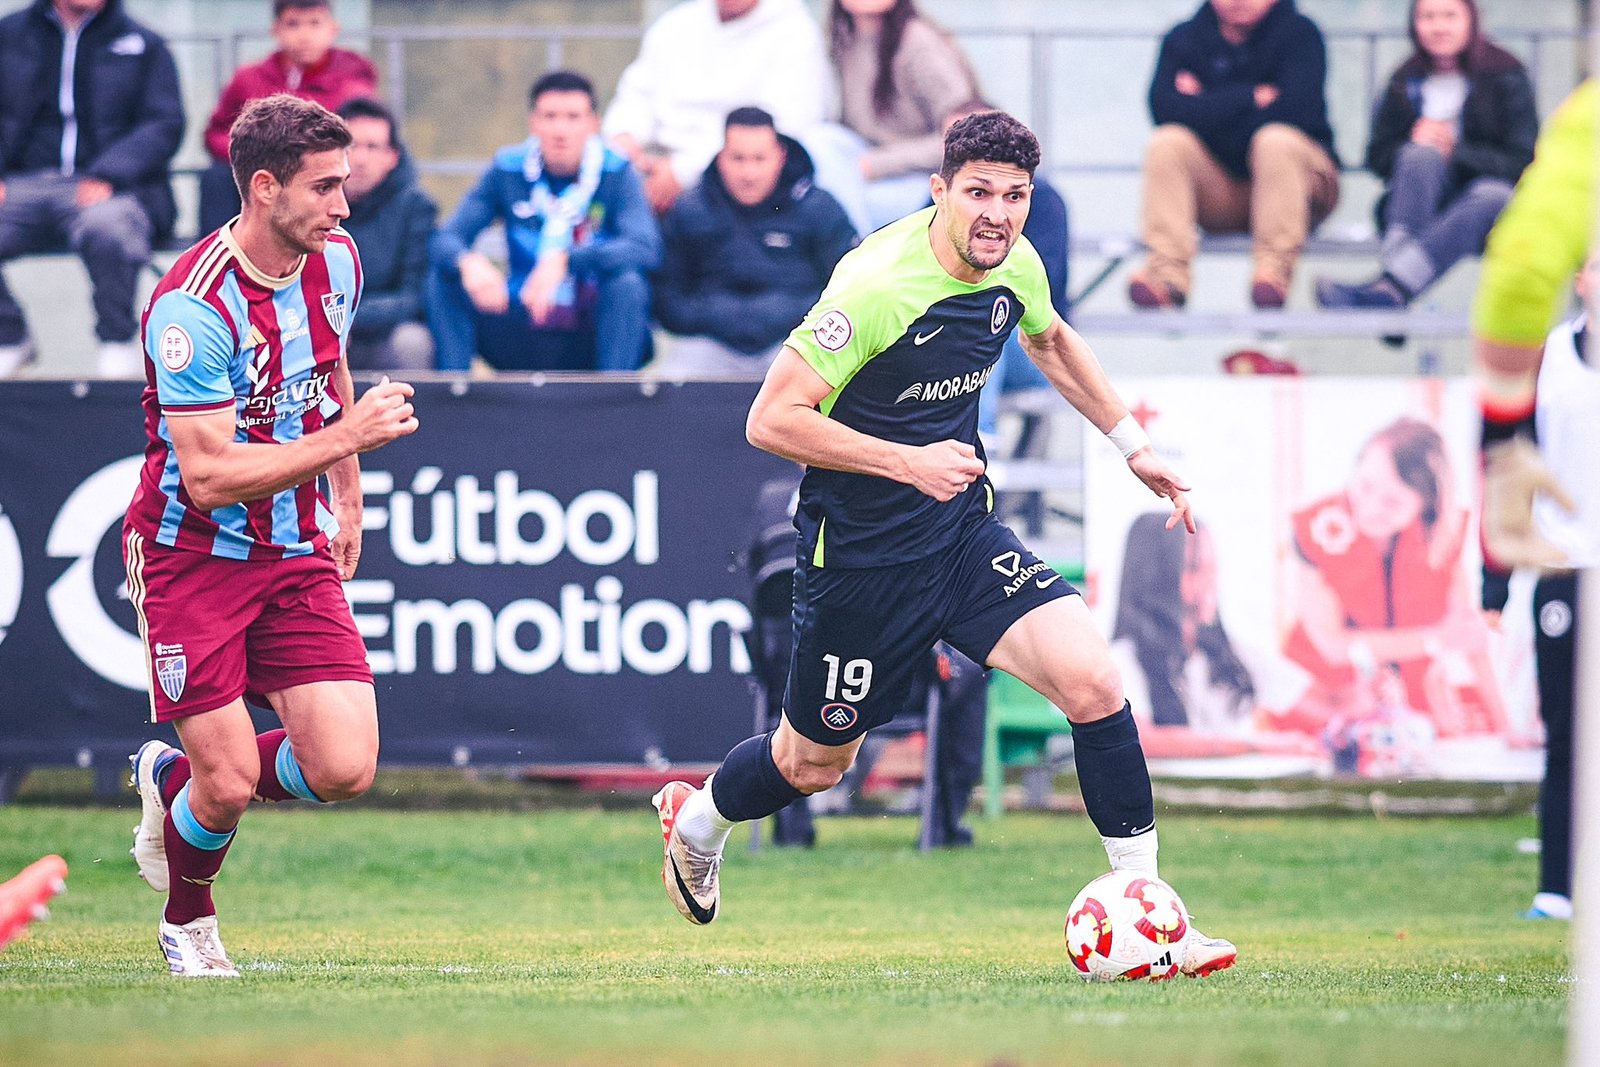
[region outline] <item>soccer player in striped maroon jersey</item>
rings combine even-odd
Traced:
[[[353,575],[359,558],[362,504],[357,456],[416,430],[410,385],[385,380],[355,401],[344,348],[361,293],[360,257],[345,230],[348,130],[342,120],[314,102],[278,94],[249,104],[231,128],[231,160],[243,213],[183,254],[158,285],[144,313],[146,460],[124,527],[124,559],[147,658],[152,721],[174,723],[183,750],[150,740],[131,759],[143,811],[132,851],[144,880],[168,896],[158,939],[174,976],[237,977],[219,937],[211,887],[250,799],[331,802],[358,796],[371,784],[378,748],[376,701],[365,649],[339,584]],[[284,727],[258,736],[246,706],[246,696],[275,710]]]

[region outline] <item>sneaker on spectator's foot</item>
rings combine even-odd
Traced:
[[[134,378],[142,376],[144,359],[143,351],[140,345],[134,341],[117,342],[101,341],[98,347],[97,358],[97,372],[103,378]]]
[[[1169,284],[1155,282],[1141,271],[1131,275],[1128,286],[1128,296],[1134,306],[1144,309],[1181,309],[1186,304],[1187,294]]]
[[[1221,364],[1225,373],[1245,375],[1255,374],[1298,375],[1301,371],[1293,361],[1272,356],[1257,349],[1239,349],[1222,358]]]
[[[49,855],[34,862],[6,882],[0,884],[0,948],[21,934],[28,923],[48,918],[47,901],[66,890],[67,864],[59,855]]]
[[[1237,949],[1232,943],[1224,939],[1207,937],[1194,927],[1191,918],[1189,934],[1183,946],[1183,957],[1180,963],[1180,972],[1192,978],[1202,978],[1221,970],[1231,967],[1237,960]]]
[[[240,976],[229,959],[218,933],[216,915],[202,916],[182,925],[161,921],[159,929],[159,941],[172,974],[178,977],[207,977],[236,978]]]
[[[30,339],[16,344],[0,345],[0,378],[17,376],[23,368],[35,362],[36,352]]]
[[[687,845],[676,832],[676,818],[681,805],[695,790],[687,782],[675,781],[667,784],[651,800],[657,809],[665,845],[663,879],[669,899],[686,919],[698,925],[710,924],[717,916],[720,896],[718,872],[722,856],[721,852],[704,852]]]
[[[136,859],[140,875],[154,891],[166,893],[170,884],[164,841],[164,825],[167,809],[159,787],[158,773],[168,763],[179,755],[179,750],[159,740],[151,740],[144,743],[137,752],[128,758],[133,768],[131,783],[138,792],[141,800],[141,820],[133,829],[134,843],[129,853]]]
[[[1341,283],[1328,278],[1317,278],[1315,285],[1316,300],[1321,308],[1328,309],[1400,310],[1406,306],[1405,296],[1394,286],[1383,279],[1369,283],[1356,285]]]
[[[1252,282],[1250,295],[1253,305],[1260,310],[1277,310],[1284,307],[1287,299],[1287,285],[1269,278],[1258,276]]]

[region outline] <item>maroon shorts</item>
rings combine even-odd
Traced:
[[[164,722],[221,708],[248,693],[262,694],[313,682],[345,680],[372,682],[372,674],[335,565],[327,551],[275,561],[246,562],[163,546],[128,528],[124,532],[124,553],[130,597],[137,613],[146,656],[153,720]]]

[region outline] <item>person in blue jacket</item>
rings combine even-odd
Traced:
[[[649,273],[660,263],[661,239],[638,176],[629,163],[600,140],[596,96],[588,78],[574,72],[556,70],[537,79],[530,92],[529,139],[498,150],[490,166],[431,241],[428,310],[439,370],[467,370],[475,353],[499,370],[637,370],[645,352],[649,326]],[[509,271],[473,247],[478,235],[497,219],[505,226]]]
[[[753,106],[734,109],[726,119],[724,144],[696,187],[682,196],[662,217],[664,258],[656,279],[655,308],[658,323],[675,338],[655,368],[674,375],[763,374],[786,337],[820,295],[838,260],[855,245],[857,235],[842,205],[815,184],[812,160],[797,140],[777,132],[772,114]]]

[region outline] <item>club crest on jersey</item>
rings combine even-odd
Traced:
[[[992,334],[999,334],[1005,329],[1008,323],[1011,308],[1009,300],[1004,294],[997,296],[992,309],[990,326]]]
[[[157,642],[154,647],[154,668],[157,681],[163,693],[173,702],[178,702],[185,688],[187,672],[186,656],[182,644],[165,644]]]
[[[833,730],[842,732],[849,729],[857,723],[859,716],[857,710],[848,704],[840,703],[831,703],[823,706],[820,713],[823,724]]]
[[[322,307],[329,324],[335,332],[342,335],[345,329],[348,311],[346,295],[343,291],[333,291],[323,295],[321,299]]]

